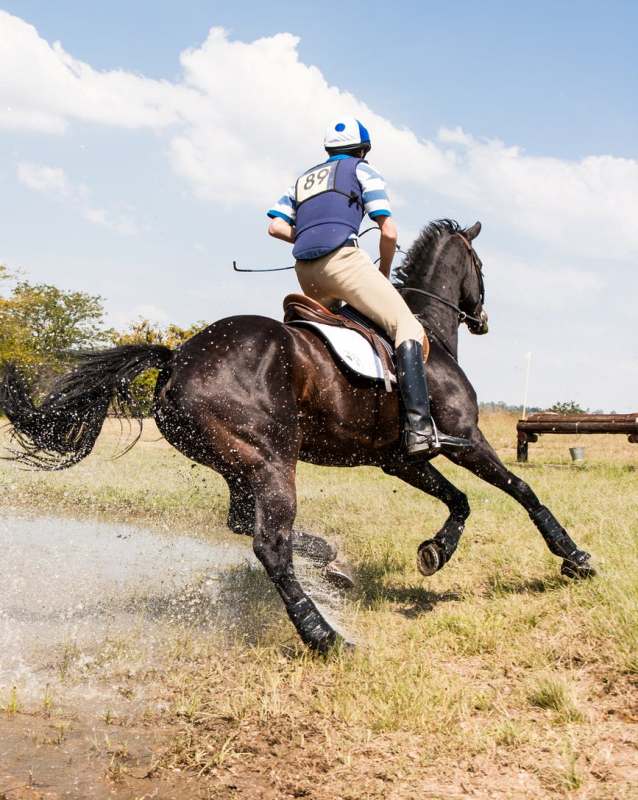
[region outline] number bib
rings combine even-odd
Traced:
[[[310,198],[324,192],[334,190],[335,177],[338,161],[334,161],[317,166],[305,173],[297,180],[295,193],[297,205],[299,205]]]

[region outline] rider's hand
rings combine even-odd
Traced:
[[[294,227],[292,226],[280,217],[276,217],[271,220],[268,229],[269,235],[292,244],[295,240],[295,234]]]

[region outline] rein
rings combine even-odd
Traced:
[[[433,293],[421,289],[410,287],[394,287],[402,294],[405,292],[412,292],[424,295],[433,299],[452,309],[458,313],[460,322],[467,320],[481,324],[482,320],[461,310],[457,305]]]
[[[435,300],[457,312],[460,324],[467,320],[479,324],[483,323],[482,319],[461,310],[459,306],[436,294],[419,288],[398,286],[394,285],[399,293],[412,292],[423,295]],[[458,231],[455,235],[461,239],[471,256],[472,262],[476,272],[479,284],[479,300],[481,307],[484,303],[485,291],[482,269],[477,255],[471,243]],[[283,271],[294,269],[294,265],[287,267],[265,268],[250,269],[237,267],[237,262],[233,260],[232,265],[234,271],[242,273],[263,273]],[[374,225],[358,234],[359,238],[372,231],[378,230]],[[396,252],[406,255],[405,251],[397,243]],[[381,258],[377,258],[374,263],[378,263]]]
[[[428,321],[421,315],[415,314],[415,316],[422,325],[430,342],[437,342],[442,348],[452,359],[458,363],[458,357],[453,352],[444,340],[439,337],[431,328]]]

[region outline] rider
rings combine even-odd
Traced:
[[[397,237],[383,178],[364,159],[371,146],[369,133],[362,123],[352,117],[342,117],[331,122],[325,135],[324,146],[329,156],[326,161],[307,170],[267,213],[271,220],[268,231],[271,236],[293,244],[297,277],[305,294],[327,307],[337,300],[345,301],[385,330],[395,343],[398,383],[405,409],[403,440],[408,456],[430,455],[442,447],[462,447],[467,445],[467,440],[439,433],[432,419],[424,365],[423,328],[389,280]],[[380,266],[378,271],[367,253],[359,248],[357,233],[365,213],[380,227]]]

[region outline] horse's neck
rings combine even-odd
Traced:
[[[456,359],[458,352],[458,339],[459,317],[456,311],[433,297],[427,297],[413,293],[407,293],[412,295],[409,299],[412,310],[418,314],[427,330],[431,332]],[[459,288],[461,280],[462,257],[457,248],[449,245],[442,247],[434,261],[424,273],[424,284],[415,288],[421,288],[442,299],[457,305],[459,301]]]
[[[444,306],[432,298],[419,313],[419,317],[427,332],[434,335],[441,343],[448,352],[457,360],[458,354],[458,314],[451,309]]]

